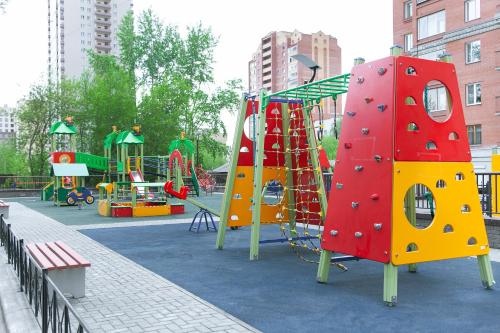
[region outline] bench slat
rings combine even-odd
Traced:
[[[53,270],[55,267],[45,256],[42,252],[40,252],[36,246],[36,244],[31,244],[27,245],[27,248],[33,257],[43,269]]]
[[[55,244],[70,256],[77,262],[79,263],[81,267],[90,267],[91,263],[82,257],[72,249],[63,242],[61,241],[56,241]]]
[[[63,268],[67,266],[65,262],[62,260],[54,253],[49,249],[45,243],[37,243],[36,246],[50,262],[52,262],[56,268]]]
[[[54,242],[50,242],[46,243],[46,245],[49,249],[65,263],[67,268],[75,268],[80,267],[80,264],[65,252],[60,249]]]

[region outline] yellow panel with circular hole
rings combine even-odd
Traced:
[[[251,226],[252,214],[251,208],[252,204],[251,199],[253,195],[253,176],[254,168],[251,166],[237,166],[230,206],[228,216],[228,227],[243,226]],[[264,195],[261,207],[261,224],[274,224],[288,222],[288,211],[281,208],[286,206],[288,202],[286,192],[278,199],[271,194]],[[270,181],[275,180],[279,181],[284,186],[286,183],[286,176],[284,168],[279,169],[275,167],[264,167],[263,172],[263,186]],[[266,201],[270,204],[265,204]]]
[[[395,162],[394,167],[393,192],[392,233],[391,260],[394,265],[398,265],[461,257],[488,254],[489,248],[472,162]],[[406,215],[404,203],[406,193],[411,187],[415,188],[415,200],[417,208],[417,213],[429,213],[428,205],[430,200],[426,199],[430,197],[427,193],[432,193],[434,200],[435,215],[430,224],[417,227],[411,225]]]
[[[500,176],[492,176],[491,181],[491,199],[492,211],[496,212],[500,212]],[[496,173],[500,172],[500,150],[497,150],[492,156],[492,172]],[[500,217],[500,213],[495,214],[491,214],[495,217]]]

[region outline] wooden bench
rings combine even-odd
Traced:
[[[0,200],[0,215],[3,214],[4,218],[9,218],[9,204],[5,203],[4,201]]]
[[[57,240],[56,242],[38,243],[27,244],[26,247],[32,257],[38,264],[41,268],[48,271],[48,275],[63,294],[67,293],[71,295],[75,298],[85,297],[85,269],[91,265],[90,262],[85,259],[63,242]]]

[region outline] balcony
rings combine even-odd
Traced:
[[[111,30],[109,29],[105,29],[100,27],[96,27],[95,31],[96,33],[107,34],[111,34]]]
[[[103,11],[96,11],[95,13],[96,17],[111,18],[111,14]]]
[[[100,2],[96,2],[96,9],[110,10],[111,9],[111,5],[108,3]]]
[[[97,18],[95,22],[97,25],[106,26],[111,26],[111,21],[109,20],[105,20],[101,18]]]
[[[102,36],[98,35],[95,35],[95,39],[96,41],[105,42],[109,42],[107,43],[111,42],[111,38],[109,36],[101,35]]]
[[[95,45],[95,48],[98,50],[106,51],[110,51],[111,50],[111,46],[109,45],[99,44],[99,43]]]

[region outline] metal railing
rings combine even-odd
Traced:
[[[0,176],[0,191],[9,191],[36,190],[40,190],[48,184],[52,180],[50,176],[18,176],[7,175],[3,176]]]
[[[482,212],[490,217],[495,214],[500,214],[500,197],[499,199],[500,191],[499,192],[500,184],[500,173],[476,173],[476,179],[478,186],[478,192],[480,199]]]
[[[24,293],[34,313],[36,320],[40,323],[42,333],[63,333],[75,332],[79,333],[90,332],[87,326],[79,316],[63,294],[49,277],[47,269],[42,269],[29,254],[25,249],[23,239],[19,239],[11,230],[11,225],[6,223],[2,215],[0,215],[0,245],[3,246],[8,259],[8,263],[13,265],[14,270],[19,280],[20,291]],[[3,315],[9,316],[8,311]]]

